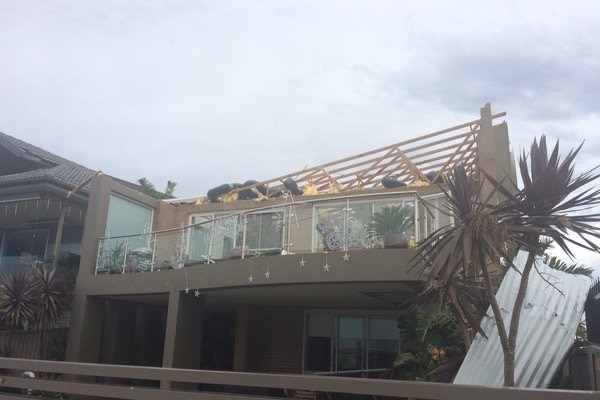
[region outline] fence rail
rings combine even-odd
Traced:
[[[254,400],[259,399],[277,399],[282,397],[253,395],[238,393],[239,387],[254,388],[269,388],[310,391],[325,393],[341,393],[357,395],[367,395],[374,399],[387,398],[413,398],[439,400],[501,399],[512,400],[551,400],[566,399],[579,400],[600,398],[600,392],[538,389],[500,388],[490,388],[475,386],[373,379],[296,375],[250,373],[131,366],[0,358],[0,368],[4,370],[41,372],[69,376],[69,380],[41,378],[33,379],[21,378],[18,373],[4,375],[0,390],[7,388],[28,389],[66,393],[74,395],[86,395],[116,399],[146,400],[221,399]],[[187,389],[169,389],[170,382],[217,385],[230,388],[225,392],[212,392]],[[95,383],[95,378],[115,378],[137,380],[152,380],[161,382],[161,389],[132,384]],[[2,398],[11,399],[22,399],[19,395],[2,394]]]

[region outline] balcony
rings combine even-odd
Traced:
[[[396,193],[382,192],[370,194],[365,193],[305,200],[293,202],[286,199],[266,205],[250,203],[256,208],[228,211],[209,211],[210,207],[199,206],[187,215],[188,221],[187,225],[162,230],[143,232],[134,235],[105,237],[99,239],[96,263],[96,274],[148,272],[218,263],[226,260],[329,252],[340,252],[344,254],[351,251],[387,248],[410,248],[434,230],[451,223],[450,219],[443,211],[443,196],[438,193],[423,197],[414,192],[405,192]],[[403,221],[399,229],[386,228],[386,218],[390,218],[390,210]],[[383,230],[393,230],[396,241],[384,240]]]

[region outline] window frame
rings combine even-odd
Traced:
[[[313,309],[304,311],[303,341],[302,358],[302,374],[312,374],[316,373],[337,375],[346,371],[338,369],[339,323],[340,316],[360,316],[363,320],[363,336],[362,340],[363,354],[363,368],[361,370],[369,371],[369,352],[370,348],[369,343],[370,338],[369,331],[370,326],[369,323],[372,318],[385,318],[396,319],[401,318],[403,314],[393,310],[381,310],[377,311],[369,310],[325,310]],[[307,366],[309,319],[310,314],[323,314],[332,316],[332,325],[331,330],[332,334],[330,348],[330,364],[329,371],[319,371],[307,370]],[[397,350],[396,354],[399,354],[401,343],[400,333],[398,330]]]
[[[215,239],[214,230],[215,220],[222,217],[233,216],[238,216],[241,220],[241,224],[236,225],[236,230],[233,234],[235,240],[234,242],[236,246],[247,247],[246,240],[247,238],[244,232],[247,229],[248,215],[274,214],[279,215],[282,222],[281,237],[281,249],[284,250],[286,245],[286,232],[288,227],[286,207],[276,207],[276,208],[245,213],[225,212],[191,213],[188,216],[188,231],[186,247],[186,255],[189,256],[191,247],[191,234],[195,224],[200,223],[195,221],[196,218],[205,218],[209,227],[208,258],[206,262],[209,263],[213,260],[223,260],[227,258],[218,258],[213,257]],[[238,243],[237,239],[241,234],[241,243]],[[247,248],[247,250],[259,250],[268,248],[254,249]]]

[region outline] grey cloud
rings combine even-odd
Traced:
[[[547,55],[543,48],[529,49],[521,47],[497,49],[488,44],[470,48],[455,44],[451,44],[427,58],[418,61],[423,64],[408,71],[400,71],[390,77],[385,87],[395,97],[419,98],[425,103],[434,103],[458,111],[465,112],[488,101],[502,105],[504,109],[519,110],[526,118],[549,118],[554,119],[589,113],[596,113],[600,111],[600,82],[597,78],[597,72],[600,68],[600,59],[596,57],[582,58],[573,54],[577,51],[591,52],[590,49],[575,49],[569,54]]]

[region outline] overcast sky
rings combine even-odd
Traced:
[[[564,150],[586,141],[577,165],[582,170],[597,165],[600,147],[600,1],[557,2],[547,1],[408,2],[404,1],[27,1],[0,0],[0,130],[84,165],[130,181],[145,176],[162,189],[168,178],[177,182],[176,195],[184,197],[206,194],[207,189],[222,183],[266,179],[476,119],[483,104],[491,101],[493,112],[506,111],[513,148],[520,151],[543,133],[560,140]],[[600,266],[600,259],[584,254],[581,258]]]

